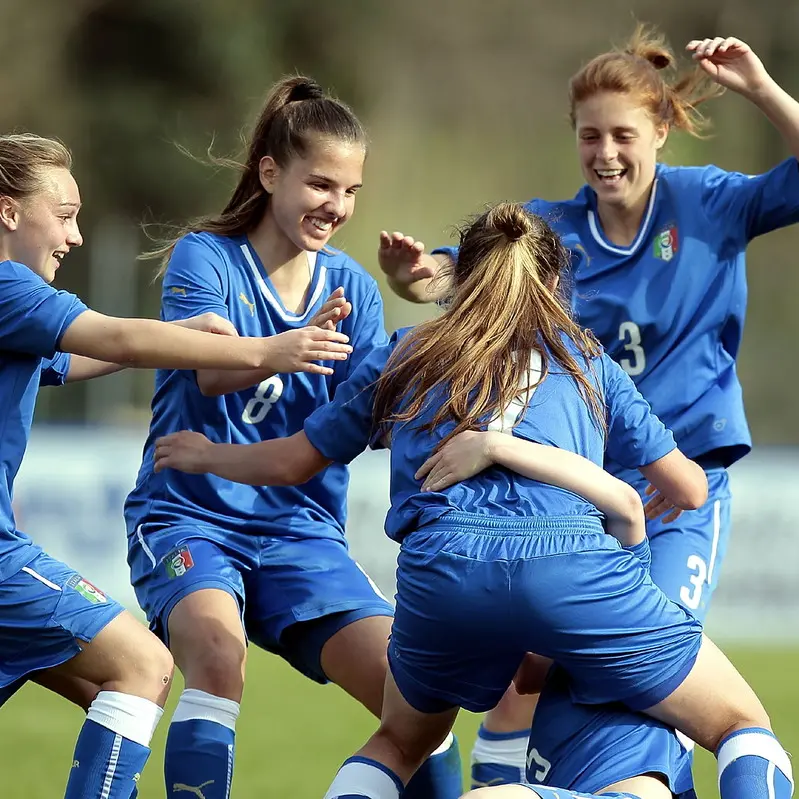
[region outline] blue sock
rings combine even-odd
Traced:
[[[239,710],[239,703],[194,689],[186,689],[181,696],[170,725],[166,745],[164,771],[167,797],[180,790],[195,794],[198,789],[205,799],[229,799],[233,772],[235,725]]]
[[[458,799],[462,794],[462,783],[461,760],[457,739],[450,733],[442,744],[422,765],[408,783],[403,794],[403,799]]]
[[[162,713],[161,708],[146,699],[116,692],[102,691],[92,703],[82,728],[75,748],[72,767],[64,799],[82,799],[101,796],[110,799],[130,799],[136,788],[136,784],[150,753],[149,744],[154,729]]]
[[[791,765],[787,754],[772,733],[762,728],[748,728],[732,733],[723,740],[716,753],[719,775],[719,790],[721,799],[790,799],[793,793],[793,785]]]
[[[497,733],[487,730],[481,723],[471,755],[471,789],[477,788],[525,782],[526,763],[527,751],[530,734],[530,728],[507,733]]]
[[[399,799],[403,791],[403,784],[397,775],[387,767],[377,761],[365,757],[353,756],[346,761],[339,770],[323,799]]]

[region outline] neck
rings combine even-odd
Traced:
[[[629,246],[636,239],[649,202],[654,182],[645,193],[630,205],[611,204],[597,200],[597,212],[605,235],[612,243],[622,246]]]
[[[277,227],[271,215],[266,214],[255,229],[248,234],[248,240],[258,256],[267,274],[272,278],[277,272],[283,277],[289,278],[296,275],[308,276],[308,265],[307,254],[290,241]]]

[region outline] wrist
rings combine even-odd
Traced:
[[[507,434],[494,431],[485,431],[480,434],[484,436],[484,451],[486,460],[493,464],[500,463],[502,459],[503,445],[507,443]]]
[[[780,95],[783,91],[780,86],[770,75],[766,74],[761,80],[741,93],[748,100],[759,107],[767,106]]]

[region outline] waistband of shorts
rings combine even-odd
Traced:
[[[601,520],[597,517],[577,515],[543,516],[493,516],[467,513],[460,511],[450,511],[422,528],[426,532],[446,531],[451,532],[457,531],[479,535],[507,536],[512,535],[564,535],[597,534],[606,535]]]

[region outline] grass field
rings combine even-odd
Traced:
[[[337,688],[312,684],[280,661],[253,648],[249,663],[248,683],[239,724],[236,769],[232,795],[238,799],[281,797],[320,799],[342,759],[360,745],[374,727],[372,718]],[[12,699],[0,714],[0,797],[14,799],[56,799],[62,795],[75,738],[83,717],[80,711],[37,687],[29,685]],[[729,655],[759,693],[770,712],[775,729],[788,751],[799,752],[799,651],[736,648],[729,650]],[[162,755],[166,723],[162,724],[154,742],[154,752],[139,788],[142,799],[164,797],[162,777]],[[700,752],[696,769],[699,799],[717,797],[713,758]],[[460,740],[465,766],[479,718],[463,712],[455,728]],[[181,685],[175,684],[172,696],[176,700]]]

